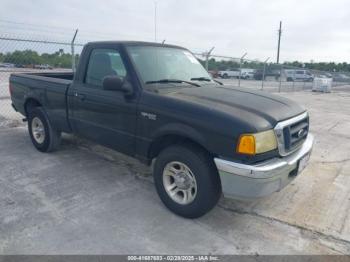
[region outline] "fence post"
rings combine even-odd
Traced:
[[[269,56],[264,62],[263,71],[262,78],[261,91],[262,89],[263,91],[265,78],[266,64],[270,58]]]
[[[76,29],[76,30],[71,43],[71,47],[72,61],[72,70],[74,73],[76,69],[75,60],[74,44],[78,31],[78,29]]]
[[[280,71],[279,86],[279,92],[281,92],[282,75],[283,67],[283,66],[281,63]]]
[[[206,67],[207,72],[209,70],[208,66],[209,68],[209,58],[211,54],[215,47],[213,47],[205,54],[206,60],[206,65],[205,63]]]
[[[292,85],[293,93],[295,90],[295,82],[296,78],[295,77],[295,73],[296,69],[294,69],[293,72],[293,81]]]
[[[240,87],[241,77],[241,71],[242,63],[244,58],[247,54],[247,52],[245,53],[244,54],[240,59],[239,72],[238,87]]]

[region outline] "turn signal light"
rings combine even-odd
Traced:
[[[255,145],[256,145],[255,141],[255,137],[252,135],[241,135],[239,141],[237,148],[237,152],[243,154],[253,155],[257,152],[256,151]]]
[[[252,134],[244,134],[240,136],[237,146],[237,153],[252,155],[259,154],[274,150],[277,148],[277,143],[276,136],[273,129],[261,132]]]

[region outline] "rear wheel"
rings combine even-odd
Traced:
[[[54,151],[58,147],[60,143],[61,133],[53,128],[50,123],[47,116],[46,112],[40,107],[36,107],[28,112],[28,129],[30,136],[32,142],[36,149],[42,152],[49,152]]]
[[[176,214],[188,218],[196,218],[202,216],[213,208],[218,201],[221,195],[221,186],[219,176],[216,168],[211,157],[203,150],[194,146],[176,145],[165,149],[158,156],[153,171],[156,188],[159,196],[166,207]]]

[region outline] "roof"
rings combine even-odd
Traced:
[[[87,43],[87,45],[91,45],[100,44],[98,45],[105,44],[116,44],[130,46],[153,46],[166,47],[173,48],[186,49],[186,48],[179,46],[168,44],[154,42],[136,41],[93,41],[95,42],[91,42]]]

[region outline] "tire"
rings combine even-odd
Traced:
[[[227,74],[225,73],[223,76],[224,79],[228,79],[229,78]]]
[[[293,78],[289,77],[287,77],[287,82],[293,82]]]
[[[28,112],[28,129],[31,140],[36,149],[41,152],[51,152],[56,150],[60,143],[61,136],[60,132],[54,129],[50,123],[46,113],[41,107],[37,107]]]
[[[212,209],[217,203],[221,195],[221,185],[218,173],[212,158],[203,150],[191,145],[174,145],[163,150],[156,159],[153,172],[156,189],[160,198],[166,207],[177,215],[187,218],[197,218],[202,216]],[[187,202],[185,200],[185,194],[182,186],[192,183],[188,177],[194,177],[194,182],[195,186],[189,190]],[[174,173],[169,171],[169,167],[178,171],[177,176],[187,177],[186,182],[182,181],[175,181],[175,177]],[[175,187],[171,192],[177,192],[174,196],[170,196],[169,188]],[[184,169],[189,169],[189,172],[181,171],[180,163]]]

